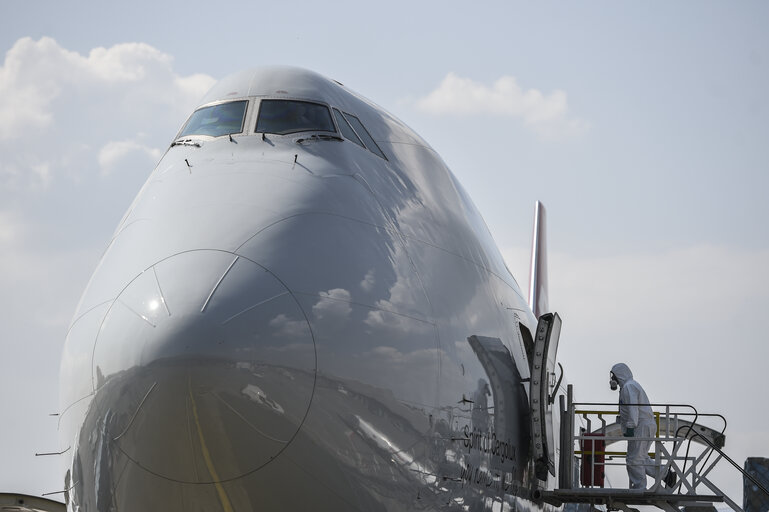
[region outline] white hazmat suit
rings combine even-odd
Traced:
[[[623,363],[617,363],[611,369],[620,387],[619,406],[621,428],[624,436],[628,437],[627,460],[627,471],[631,489],[646,489],[646,475],[656,477],[658,470],[655,466],[655,462],[648,456],[652,441],[649,439],[655,437],[657,428],[653,413],[647,396],[640,384],[633,379],[633,375],[629,367]],[[634,438],[646,438],[650,440],[634,440]]]

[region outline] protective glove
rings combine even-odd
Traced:
[[[635,428],[633,427],[628,427],[625,432],[624,435],[624,437],[634,437]]]

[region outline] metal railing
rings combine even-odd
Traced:
[[[702,414],[689,404],[650,404],[653,409],[657,428],[654,437],[632,437],[636,441],[648,441],[652,447],[649,461],[641,465],[653,467],[654,484],[645,492],[670,496],[670,503],[686,498],[720,498],[737,512],[743,512],[740,506],[720,490],[709,477],[720,461],[726,461],[769,496],[769,491],[722,451],[725,441],[726,419],[718,414]],[[565,402],[561,399],[561,450],[559,480],[560,491],[574,490],[576,495],[585,489],[604,487],[604,469],[613,466],[627,467],[627,453],[616,447],[608,448],[613,444],[630,439],[623,436],[618,420],[617,404],[573,402],[570,388]],[[578,432],[575,427],[578,419],[583,423]],[[675,482],[670,476],[665,484],[667,475],[675,475]],[[574,474],[575,469],[579,472],[579,478]],[[705,426],[702,422],[717,426]],[[627,404],[633,406],[644,404]]]

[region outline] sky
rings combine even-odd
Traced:
[[[38,494],[63,488],[57,457],[33,457],[57,449],[58,368],[62,345],[76,304],[115,226],[169,142],[209,86],[227,74],[258,65],[283,64],[308,68],[340,81],[390,111],[423,136],[439,152],[477,204],[519,284],[526,289],[534,202],[541,199],[547,207],[551,307],[564,319],[559,353],[579,400],[614,402],[607,385],[609,368],[616,362],[627,362],[654,402],[687,403],[728,418],[726,453],[741,464],[747,456],[769,456],[769,410],[764,389],[769,346],[762,320],[769,307],[769,107],[769,3],[756,1],[522,3],[506,1],[464,2],[228,2],[224,8],[201,2],[77,2],[0,0],[0,320],[4,327],[0,333],[0,490]],[[741,478],[734,470],[717,473],[717,483],[741,503]]]

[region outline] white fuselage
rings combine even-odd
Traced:
[[[269,68],[232,75],[215,86],[200,106],[245,101],[241,130],[223,135],[186,134],[166,152],[122,220],[84,294],[67,338],[61,367],[61,441],[67,452],[66,481],[71,511],[309,510],[483,510],[497,503],[533,508],[532,491],[548,484],[535,478],[530,453],[528,379],[530,372],[524,337],[536,329],[536,321],[475,206],[435,151],[396,118],[338,84],[312,72],[288,68]],[[360,121],[383,154],[346,138],[339,119],[334,117],[334,133],[310,130],[281,134],[255,131],[264,100],[294,100],[334,108]],[[494,354],[496,365],[483,364],[478,350]],[[471,346],[468,337],[482,336],[485,344]]]

